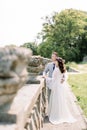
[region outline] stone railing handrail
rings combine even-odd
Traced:
[[[8,118],[2,115],[2,119],[3,117],[4,118],[4,122],[3,122],[3,118],[1,124],[0,125],[0,130],[25,130],[23,129],[28,130],[33,130],[35,129],[40,130],[41,126],[42,126],[43,118],[45,114],[46,102],[46,88],[44,83],[44,79],[39,76],[40,84],[25,84],[25,86],[19,90],[12,103],[10,104],[12,105],[8,104],[7,105],[4,110],[2,107],[2,109],[3,113],[9,116],[8,117]],[[5,125],[8,122],[9,125]],[[34,119],[34,115],[35,117],[37,119]],[[4,123],[4,126],[3,124]]]

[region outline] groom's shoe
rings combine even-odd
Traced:
[[[48,122],[49,120],[49,118],[47,114],[44,119],[44,122]]]
[[[48,115],[46,115],[45,118],[48,118]]]

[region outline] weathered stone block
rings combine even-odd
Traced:
[[[37,73],[37,75],[42,71],[44,70],[46,64],[51,61],[50,59],[39,56],[32,56],[30,60],[28,62],[28,69],[27,67],[28,71],[28,72],[33,73]]]
[[[36,55],[32,56],[28,62],[28,65],[27,69],[29,73],[29,75],[27,83],[28,85],[28,83],[31,84],[36,83],[34,84],[39,84],[39,82],[36,77],[38,76],[36,75],[42,75],[44,69],[46,64],[51,61],[50,59],[39,56],[34,56]]]
[[[28,74],[27,69],[28,61],[32,54],[31,50],[23,48],[17,47],[6,47],[4,48],[0,48],[0,106],[8,102],[12,99],[13,99],[18,89],[22,87],[25,83],[27,80]]]
[[[83,59],[83,62],[87,62],[87,57],[86,55]]]

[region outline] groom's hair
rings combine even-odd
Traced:
[[[56,55],[58,58],[58,53],[56,52],[52,52],[52,54]]]

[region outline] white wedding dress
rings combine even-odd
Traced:
[[[55,67],[55,70],[53,72],[52,78],[47,77],[46,79],[47,87],[49,87],[50,90],[51,88],[50,102],[49,100],[48,109],[48,113],[49,121],[53,124],[57,124],[61,123],[66,122],[72,123],[76,121],[75,118],[74,118],[69,110],[68,106],[66,101],[65,90],[66,81],[65,80],[62,84],[61,81],[61,80],[64,74],[66,80],[67,78],[66,72],[65,75],[63,72],[62,74],[58,67]]]

